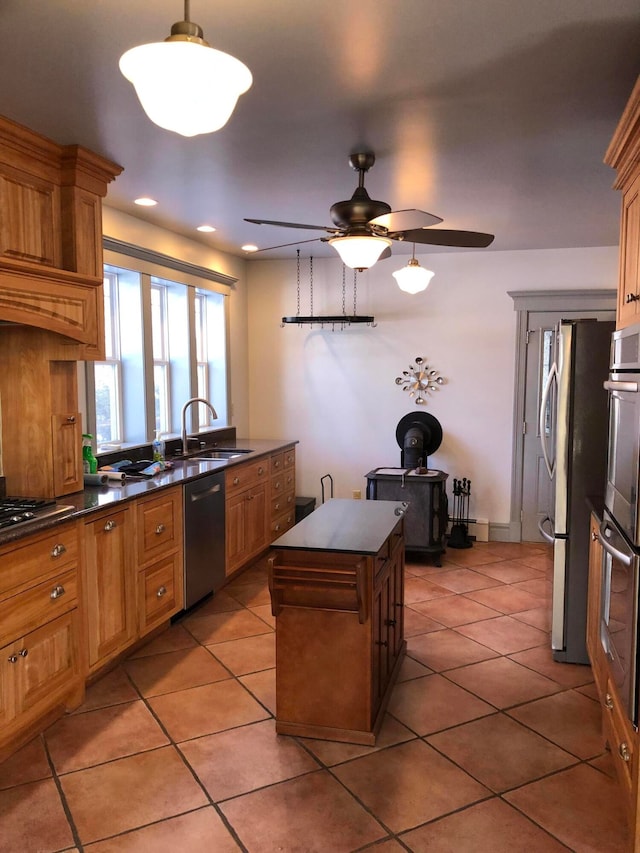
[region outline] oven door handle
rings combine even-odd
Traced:
[[[552,384],[557,375],[557,364],[554,362],[549,371],[541,399],[539,417],[539,429],[542,452],[546,468],[550,479],[553,480],[555,473],[555,461],[551,462],[546,443],[546,411]]]
[[[604,550],[613,558],[624,564],[626,566],[631,566],[633,559],[632,555],[619,550],[612,545],[606,537],[606,531],[611,529],[604,520],[600,525],[598,533],[598,539]]]
[[[608,391],[629,392],[637,393],[639,389],[638,383],[633,381],[608,380],[603,383],[604,389]]]
[[[553,534],[549,534],[544,528],[545,523],[550,521],[551,529],[553,529],[553,524],[552,520],[550,516],[546,515],[538,521],[538,529],[543,538],[549,543],[553,544],[555,540],[555,536]]]

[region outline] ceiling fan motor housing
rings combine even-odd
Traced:
[[[359,225],[364,225],[376,217],[391,212],[391,208],[386,202],[372,200],[364,187],[357,187],[350,200],[345,200],[333,204],[330,210],[330,215],[333,223],[339,228],[348,228]]]

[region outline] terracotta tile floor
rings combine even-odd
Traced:
[[[408,557],[406,611],[408,649],[376,748],[275,735],[275,670],[274,623],[268,602],[265,559],[260,560],[222,592],[179,621],[90,688],[84,706],[56,723],[0,767],[0,853],[87,851],[91,853],[211,853],[293,851],[300,853],[369,850],[384,853],[401,850],[458,853],[485,851],[623,851],[627,844],[620,796],[609,755],[602,748],[599,711],[589,668],[554,663],[549,650],[551,557],[544,546],[476,542],[471,549],[447,551],[441,569]]]

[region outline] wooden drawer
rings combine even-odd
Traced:
[[[29,587],[56,572],[59,568],[78,563],[78,538],[75,524],[65,524],[55,528],[54,531],[37,537],[28,537],[27,543],[13,548],[5,547],[0,555],[0,596],[10,592],[14,594]]]
[[[272,491],[271,508],[271,518],[273,519],[291,509],[295,510],[295,492],[291,490],[283,494],[275,494]]]
[[[290,469],[280,474],[273,476],[271,480],[271,494],[273,498],[278,494],[282,494],[295,489],[295,473]]]
[[[140,634],[143,635],[181,609],[183,600],[182,577],[182,553],[174,553],[168,557],[153,564],[140,573],[138,586],[139,602]]]
[[[295,464],[295,448],[291,448],[283,451],[283,465],[285,469],[292,468]]]
[[[635,736],[630,722],[626,717],[621,707],[617,691],[612,682],[608,679],[605,693],[602,699],[603,707],[603,730],[609,745],[616,769],[617,774],[626,794],[630,797],[632,788],[633,768],[637,758],[635,751]]]
[[[155,497],[137,501],[137,525],[138,559],[139,565],[164,554],[168,551],[180,547],[182,542],[182,491],[180,487],[163,492]]]
[[[52,575],[50,579],[18,595],[0,601],[0,646],[12,641],[30,632],[76,606],[78,593],[77,573],[74,568],[64,572]]]
[[[226,496],[255,485],[269,476],[270,466],[269,459],[262,459],[254,462],[238,465],[225,472],[225,480]]]
[[[272,539],[280,536],[289,529],[294,526],[295,520],[295,507],[292,507],[290,510],[272,520],[270,530],[271,528]]]
[[[284,453],[278,453],[272,455],[270,459],[270,471],[272,475],[281,473],[284,467]]]

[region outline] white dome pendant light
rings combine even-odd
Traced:
[[[185,20],[172,25],[170,36],[162,42],[141,45],[125,52],[119,62],[120,71],[133,85],[144,110],[151,121],[163,128],[188,137],[213,132],[224,126],[232,114],[239,96],[248,90],[252,84],[252,74],[244,64],[230,55],[213,48],[204,40],[202,28],[189,20],[189,0],[184,0]]]
[[[422,267],[415,257],[415,243],[413,243],[412,257],[406,266],[392,273],[397,282],[399,288],[404,291],[411,294],[415,294],[426,289],[435,273]]]

